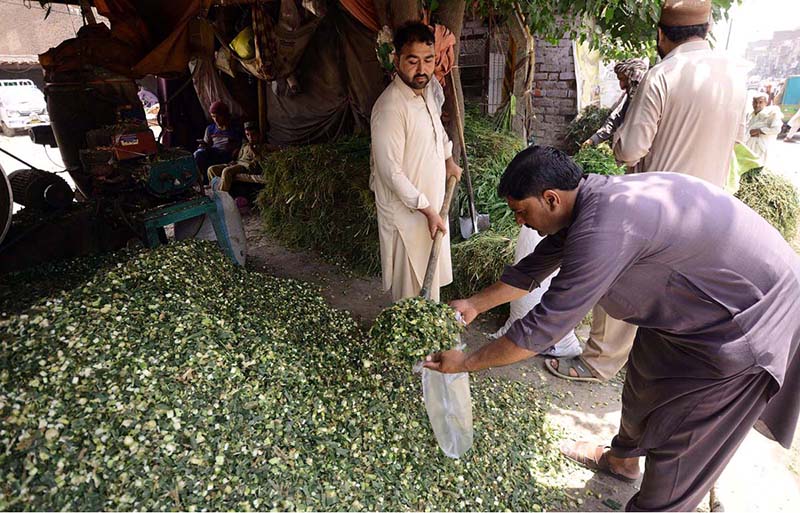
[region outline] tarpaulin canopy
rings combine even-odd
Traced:
[[[66,41],[40,56],[40,62],[47,71],[75,71],[87,66],[98,66],[113,70],[124,75],[136,78],[148,75],[160,75],[183,72],[186,68],[191,52],[189,25],[190,20],[206,12],[213,0],[95,0],[94,3],[99,13],[111,21],[111,33],[105,33],[99,28],[79,31],[78,37]]]

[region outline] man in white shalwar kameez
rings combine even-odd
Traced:
[[[435,65],[434,35],[425,24],[409,23],[399,28],[395,35],[395,65],[397,75],[373,106],[371,118],[371,164],[370,187],[375,192],[379,231],[383,288],[391,291],[393,301],[418,295],[422,285],[434,236],[439,229],[445,233],[431,289],[431,299],[438,301],[440,287],[453,281],[449,239],[446,226],[439,214],[444,198],[447,176],[454,175],[460,179],[461,169],[452,161],[452,145],[440,120],[441,109],[435,95],[435,86],[431,81]]]
[[[782,128],[783,123],[782,118],[782,112],[778,106],[768,106],[768,97],[766,93],[760,93],[753,97],[753,112],[748,118],[748,138],[745,145],[758,157],[762,165],[766,165],[769,148],[776,139]]]

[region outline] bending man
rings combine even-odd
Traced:
[[[800,259],[774,228],[744,204],[708,182],[676,173],[649,173],[610,177],[595,175],[582,177],[579,167],[560,151],[546,147],[530,147],[514,157],[497,188],[521,222],[548,236],[526,259],[506,269],[500,281],[472,297],[451,303],[469,323],[482,312],[525,294],[558,267],[562,268],[538,306],[512,326],[505,336],[468,355],[456,350],[431,355],[426,366],[446,373],[472,371],[514,363],[544,351],[562,337],[598,302],[613,316],[639,326],[631,352],[622,398],[622,415],[619,430],[607,450],[603,444],[578,443],[562,450],[567,456],[591,468],[628,480],[639,477],[639,457],[647,457],[640,491],[629,500],[628,510],[693,511],[709,490],[749,430],[761,419],[761,431],[788,448],[792,439],[800,404],[800,316],[796,305],[800,296]]]

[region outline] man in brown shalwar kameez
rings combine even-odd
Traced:
[[[627,510],[662,510],[691,511],[700,503],[751,428],[758,423],[759,431],[787,447],[791,444],[800,405],[800,259],[775,229],[742,202],[705,181],[677,173],[650,173],[611,177],[581,174],[580,168],[558,149],[534,146],[521,152],[509,165],[498,188],[519,221],[547,235],[531,255],[505,271],[500,281],[472,297],[450,303],[469,323],[484,311],[524,295],[557,268],[561,269],[539,304],[502,337],[469,354],[451,350],[429,356],[425,366],[443,372],[470,372],[517,362],[544,351],[558,341],[598,302],[613,316],[638,326],[623,390],[621,425],[609,448],[584,442],[573,446],[568,456],[594,469],[628,480],[639,478],[639,458],[645,455],[646,463],[640,490],[627,504]]]

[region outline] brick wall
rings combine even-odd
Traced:
[[[535,144],[563,147],[567,126],[577,113],[576,84],[571,40],[563,39],[554,45],[542,40],[536,39],[536,59],[534,80],[533,108],[535,117],[532,128]]]

